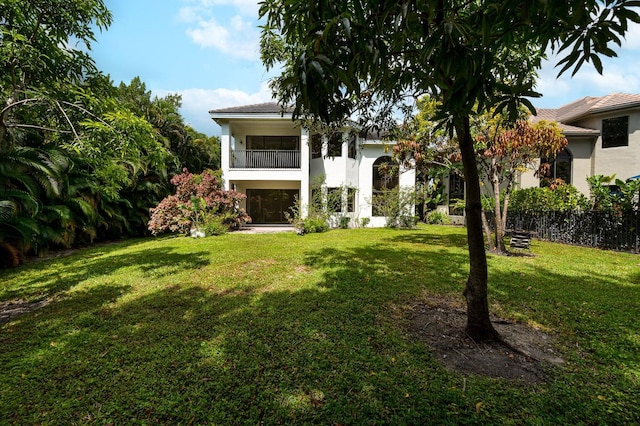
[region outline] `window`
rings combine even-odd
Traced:
[[[382,196],[386,190],[392,189],[398,186],[399,182],[399,178],[393,169],[392,157],[384,156],[379,158],[374,162],[373,167],[372,196],[373,200],[372,213],[373,216],[382,216],[384,215],[380,208],[380,196]]]
[[[563,149],[553,160],[547,159],[543,159],[542,162],[546,162],[550,164],[549,173],[541,182],[541,186],[546,186],[545,184],[556,179],[562,179],[567,184],[571,184],[572,160],[572,155],[567,149]]]
[[[464,182],[460,175],[456,173],[451,173],[449,176],[449,215],[463,215],[463,209],[455,208],[453,204],[458,200],[464,200]]]
[[[355,203],[356,189],[354,188],[347,188],[347,212],[351,213],[356,211],[355,210]]]
[[[322,154],[322,137],[320,134],[316,133],[311,136],[311,157],[312,159],[317,158],[321,158]]]
[[[329,212],[337,213],[342,212],[342,193],[341,188],[327,188],[327,207]]]
[[[602,120],[602,147],[605,148],[628,146],[629,143],[628,138],[629,134],[628,129],[628,116],[623,116],[621,117],[611,118]]]
[[[349,134],[348,147],[348,158],[355,159],[356,157],[356,135],[355,133],[351,133]]]
[[[330,157],[340,157],[342,154],[342,142],[343,142],[341,133],[335,132],[330,135],[328,142],[328,151],[327,155]]]
[[[293,208],[299,195],[299,191],[291,189],[247,189],[247,213],[251,216],[253,223],[288,223],[287,214],[291,214]]]
[[[299,136],[251,136],[247,136],[247,149],[254,150],[299,150]]]
[[[393,164],[392,162],[392,158],[388,156],[377,158],[373,165],[373,186],[374,192],[377,190],[392,189],[398,186],[399,181],[398,176],[392,169]]]

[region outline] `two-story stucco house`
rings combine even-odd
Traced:
[[[533,121],[545,120],[558,122],[568,142],[566,149],[559,153],[552,165],[553,178],[558,177],[573,185],[584,194],[589,195],[589,187],[586,180],[589,176],[600,175],[610,176],[615,174],[616,178],[623,180],[640,175],[640,94],[629,94],[617,93],[599,97],[585,97],[556,109],[538,109],[536,117],[532,117]],[[539,180],[530,173],[522,174],[521,184],[523,188],[539,185]]]
[[[263,103],[208,111],[213,120],[221,126],[221,165],[225,188],[232,189],[247,195],[244,207],[255,223],[262,224],[287,223],[286,214],[298,198],[303,207],[309,205],[314,182],[324,179],[323,191],[330,191],[340,189],[344,192],[341,205],[334,207],[336,215],[351,218],[353,226],[363,218],[370,218],[369,226],[384,226],[385,218],[377,215],[371,204],[372,196],[384,185],[387,189],[396,186],[413,188],[415,184],[415,171],[403,168],[390,182],[378,165],[391,162],[390,147],[378,139],[363,137],[349,128],[329,134],[316,133],[298,125],[292,119],[291,109],[283,111],[277,103]]]

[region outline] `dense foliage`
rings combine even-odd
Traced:
[[[412,210],[416,203],[416,191],[404,188],[397,187],[390,189],[384,189],[373,195],[371,202],[373,211],[377,213],[373,215],[385,216],[385,226],[391,228],[402,228],[407,229],[415,227],[419,218],[413,215]]]
[[[296,199],[296,201],[292,207],[290,212],[285,212],[286,218],[294,227],[298,235],[303,235],[313,233],[320,233],[329,231],[332,218],[336,216],[334,212],[342,203],[342,196],[346,188],[342,187],[337,188],[333,191],[328,191],[325,182],[325,175],[320,175],[312,180],[310,190],[311,198],[308,205],[303,205],[300,199]]]
[[[595,175],[587,179],[589,186],[594,210],[609,212],[621,215],[627,212],[640,210],[640,179],[631,179],[623,181],[612,176]]]
[[[177,94],[155,99],[138,78],[127,84],[114,85],[110,78],[100,73],[89,55],[96,31],[105,30],[111,22],[111,15],[102,0],[0,1],[0,118],[0,256],[3,265],[17,265],[26,254],[41,254],[52,248],[72,247],[104,240],[146,233],[149,210],[170,191],[169,177],[186,167],[196,171],[219,167],[218,141],[197,132],[186,125],[179,113],[180,98]]]
[[[514,213],[538,213],[555,212],[584,211],[590,209],[591,205],[588,198],[578,191],[573,185],[563,184],[552,187],[534,187],[515,190],[512,194],[510,204],[510,211]]]
[[[518,111],[518,120],[514,123],[493,108],[485,112],[475,114],[470,117],[470,128],[478,171],[491,193],[492,199],[489,204],[483,200],[484,207],[482,220],[490,251],[506,253],[504,243],[505,228],[511,194],[521,174],[528,171],[542,177],[548,172],[548,163],[540,163],[539,158],[554,158],[568,143],[557,124],[543,120],[533,123],[527,120],[529,113],[523,105]],[[461,175],[461,155],[455,135],[451,135],[440,126],[435,118],[441,103],[427,96],[417,99],[417,113],[407,114],[403,123],[395,128],[391,134],[395,139],[394,156],[409,165],[416,165],[420,191],[425,194],[424,188],[433,180],[433,176],[446,175],[453,173]],[[487,220],[485,212],[490,205],[492,212],[492,222]],[[420,198],[426,201],[430,198],[424,195]]]
[[[244,211],[238,207],[240,201],[247,197],[243,194],[222,189],[220,182],[220,178],[210,171],[206,171],[201,174],[193,174],[184,169],[183,173],[172,178],[171,182],[176,188],[175,194],[166,197],[154,208],[150,208],[151,216],[148,227],[151,232],[155,235],[167,232],[188,233],[191,228],[220,223],[230,229],[235,229],[252,220]]]

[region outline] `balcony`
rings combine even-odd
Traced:
[[[235,150],[231,152],[230,163],[230,168],[253,169],[300,169],[300,151],[296,150]]]

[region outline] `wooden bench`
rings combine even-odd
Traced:
[[[530,245],[531,239],[535,233],[534,231],[518,230],[509,230],[510,235],[511,233],[510,246],[513,249],[530,249]]]

